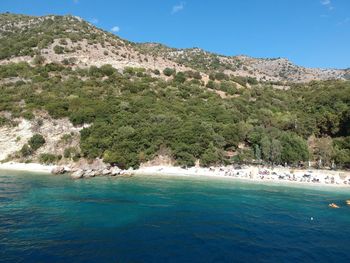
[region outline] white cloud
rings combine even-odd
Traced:
[[[91,21],[91,23],[96,24],[100,23],[99,22],[98,18],[92,18]]]
[[[120,28],[117,26],[113,26],[111,29],[112,32],[116,33],[120,31]]]
[[[73,0],[73,3],[78,4],[79,2],[79,0]]]
[[[337,25],[340,26],[347,24],[350,22],[350,17],[348,17],[338,23]]]
[[[326,7],[330,10],[333,10],[334,8],[332,4],[331,0],[322,0],[320,1],[321,5],[322,5]]]
[[[185,6],[185,2],[182,2],[178,4],[173,6],[172,8],[172,12],[170,13],[174,14],[183,10]]]

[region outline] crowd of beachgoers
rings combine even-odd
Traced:
[[[156,167],[143,167],[137,170],[133,171],[136,174],[174,175],[211,176],[233,178],[257,181],[288,182],[318,184],[344,186],[350,186],[350,172],[344,171],[309,169],[298,169],[282,167],[247,166],[225,166],[219,167],[199,168],[193,167],[189,168],[171,167]]]

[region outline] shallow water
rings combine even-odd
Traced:
[[[350,262],[350,207],[345,206],[345,200],[350,198],[350,189],[319,188],[317,189],[257,184],[224,179],[157,177],[107,178],[97,178],[86,180],[72,180],[68,177],[1,171],[0,176],[0,262],[181,262]],[[342,205],[340,209],[329,209],[328,204],[332,202]]]

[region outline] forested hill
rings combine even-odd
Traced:
[[[58,163],[77,162],[83,159],[102,158],[105,162],[116,164],[122,168],[135,167],[160,155],[169,157],[176,165],[191,166],[198,160],[202,166],[236,163],[247,163],[296,164],[310,160],[326,166],[350,167],[350,82],[338,75],[332,80],[316,80],[306,83],[268,81],[251,76],[236,75],[233,71],[211,65],[206,67],[191,60],[180,60],[140,44],[131,43],[94,27],[78,18],[70,16],[57,16],[37,17],[6,14],[0,16],[0,93],[0,149],[7,154],[1,159],[23,161],[39,161],[45,163]],[[333,71],[342,74],[346,71]]]

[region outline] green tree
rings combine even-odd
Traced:
[[[108,150],[104,152],[103,157],[104,162],[116,165],[120,168],[122,168],[122,169],[127,167],[127,161],[124,154],[120,152]]]
[[[277,164],[281,163],[282,147],[281,142],[277,139],[272,139],[271,144],[270,156],[272,163]]]
[[[260,143],[261,151],[263,160],[268,162],[271,161],[271,141],[269,137],[265,136],[261,139]]]
[[[334,156],[333,142],[331,138],[329,137],[325,137],[321,138],[318,138],[315,140],[314,157],[317,160],[323,165],[331,165],[331,162]]]
[[[306,141],[299,136],[295,134],[289,132],[283,134],[280,139],[282,147],[281,160],[284,163],[294,164],[300,161],[305,161],[309,159],[309,153]]]
[[[217,164],[220,162],[222,157],[219,151],[216,147],[214,147],[213,143],[210,143],[208,147],[204,152],[201,157],[201,164],[206,167]]]
[[[254,156],[256,160],[261,160],[262,153],[261,152],[260,146],[258,144],[254,144]]]

